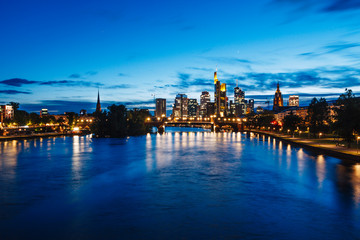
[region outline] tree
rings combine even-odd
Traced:
[[[314,135],[318,133],[327,131],[329,124],[328,125],[329,119],[329,115],[328,104],[325,98],[320,98],[320,100],[316,99],[318,98],[313,98],[308,108],[308,114],[307,116],[309,124],[310,132]]]
[[[16,102],[12,102],[8,103],[13,107],[14,112],[16,112],[19,108],[19,106],[20,104]]]
[[[336,113],[334,127],[335,132],[340,136],[343,137],[348,144],[348,148],[349,147],[354,138],[354,133],[360,134],[360,99],[355,97],[351,90],[345,89],[346,92],[343,94],[341,94],[336,103],[336,107],[335,111]]]
[[[142,135],[147,133],[151,131],[151,126],[145,125],[146,118],[151,117],[151,116],[148,110],[140,109],[133,109],[135,110],[130,110],[128,113],[128,123],[127,127],[128,131],[128,135],[133,136]]]
[[[285,116],[284,120],[283,121],[283,127],[286,132],[289,129],[291,132],[292,134],[302,123],[302,118],[296,115],[294,115],[292,111],[291,111],[289,115]]]
[[[68,123],[70,127],[73,127],[75,125],[78,115],[76,113],[72,112],[67,112],[66,115],[68,119]]]

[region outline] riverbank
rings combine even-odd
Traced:
[[[53,133],[43,133],[27,135],[20,135],[4,136],[0,136],[0,141],[5,141],[18,140],[31,139],[45,137],[51,137],[68,136],[72,136],[77,134],[69,133],[57,133],[51,132]]]
[[[344,146],[341,146],[335,143],[332,139],[328,139],[324,138],[322,139],[304,138],[294,137],[287,135],[271,132],[266,131],[250,130],[251,132],[266,135],[283,140],[308,149],[315,152],[339,158],[346,160],[352,160],[360,162],[360,150],[352,148],[348,148]]]

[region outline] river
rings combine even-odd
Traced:
[[[215,133],[194,129],[166,128],[164,135],[152,134],[124,139],[95,139],[88,136],[45,138],[17,141],[0,142],[0,239],[360,239],[360,164],[314,153],[267,136],[242,133]]]

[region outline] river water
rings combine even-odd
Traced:
[[[184,129],[192,132],[179,132],[179,128],[168,129],[163,135],[155,134],[124,139],[96,139],[86,136],[47,138],[19,141],[0,142],[0,239],[360,239],[360,165],[330,157],[313,153],[267,136],[241,133],[214,133],[193,129]]]

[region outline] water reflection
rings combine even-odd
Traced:
[[[323,155],[319,155],[316,160],[316,176],[317,174],[319,188],[322,188],[323,186],[323,181],[325,180],[326,172],[325,166],[326,167],[325,159]]]
[[[341,239],[345,233],[355,237],[360,229],[358,222],[360,214],[360,166],[323,155],[317,155],[306,150],[269,137],[240,133],[182,132],[167,132],[161,135],[154,134],[138,137],[130,137],[126,141],[117,139],[91,139],[86,137],[62,138],[0,143],[0,228],[2,232],[12,232],[25,222],[31,231],[35,226],[45,226],[50,215],[62,217],[53,218],[54,225],[46,225],[51,234],[76,233],[81,229],[92,238],[100,238],[103,233],[114,234],[113,239],[121,238],[144,239],[152,234],[164,239],[174,239],[173,233],[182,233],[174,237],[194,239],[202,238],[196,233],[209,233],[205,238],[229,238],[236,236],[282,239],[310,238],[323,239]],[[6,174],[16,176],[16,181],[4,181]],[[5,202],[22,204],[6,205]],[[57,209],[72,209],[63,212]],[[36,217],[37,221],[27,221]],[[208,226],[217,226],[215,230]],[[5,214],[7,219],[1,220]]]

